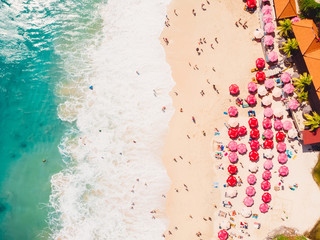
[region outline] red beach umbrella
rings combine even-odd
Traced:
[[[267,139],[272,139],[274,135],[272,130],[270,129],[266,129],[263,134],[263,136]]]
[[[249,8],[253,8],[256,7],[256,0],[247,0],[247,5]]]
[[[227,231],[223,230],[221,230],[218,232],[218,236],[219,240],[227,240],[228,239],[228,235]]]
[[[279,142],[283,142],[284,141],[286,136],[284,132],[280,131],[276,134],[276,140]]]
[[[262,176],[263,180],[270,180],[271,178],[271,172],[267,170],[263,172]]]
[[[265,64],[265,60],[262,58],[258,58],[256,61],[256,67],[259,68],[264,68]]]
[[[280,142],[277,144],[277,148],[278,152],[282,153],[286,151],[286,144],[284,142]]]
[[[233,139],[238,137],[238,129],[236,128],[230,128],[228,131],[228,133],[229,137]]]
[[[269,203],[271,200],[271,194],[267,192],[263,194],[262,197],[262,201],[265,203]]]
[[[251,130],[250,133],[250,137],[254,139],[255,139],[259,138],[260,134],[259,130],[256,128],[255,128]]]
[[[244,200],[243,201],[244,205],[248,207],[251,207],[254,203],[254,201],[252,197],[247,196],[247,198],[246,196]]]
[[[236,163],[238,159],[238,156],[236,152],[232,152],[228,154],[228,158],[231,163]]]
[[[247,130],[245,126],[242,126],[238,128],[238,132],[239,136],[243,136],[247,134]]]
[[[253,117],[249,119],[248,123],[251,129],[252,128],[256,128],[258,125],[258,120],[254,117]]]
[[[257,180],[255,175],[251,174],[247,177],[247,181],[250,185],[254,185],[256,183],[256,179]]]
[[[234,84],[233,84],[229,86],[229,90],[230,94],[235,95],[239,93],[239,89],[238,85]]]
[[[285,153],[280,153],[278,156],[278,162],[281,164],[285,164],[287,162],[288,158],[287,154]]]
[[[260,144],[258,140],[253,140],[250,142],[250,146],[252,150],[258,150],[260,146]]]
[[[248,186],[246,189],[246,194],[250,197],[254,196],[256,192],[255,188],[252,186]]]
[[[258,71],[256,74],[256,79],[259,81],[264,81],[266,77],[265,73],[262,71]]]
[[[234,106],[232,106],[228,108],[228,113],[230,117],[234,117],[237,116],[238,112],[237,108]]]
[[[289,174],[289,170],[287,166],[281,166],[279,169],[279,174],[282,176],[287,176]]]
[[[261,213],[265,213],[268,212],[269,206],[267,205],[269,204],[263,203],[259,206],[259,211],[260,209]]]
[[[265,182],[264,180],[261,184],[261,189],[264,191],[268,191],[271,187],[271,183],[270,182],[265,180]]]
[[[232,175],[228,177],[227,182],[228,185],[233,187],[234,186],[237,184],[237,179]]]
[[[247,96],[247,103],[250,105],[254,105],[256,102],[256,97],[254,95],[250,94]]]
[[[237,166],[233,165],[229,165],[228,168],[228,172],[233,175],[234,174],[236,174],[238,170]]]
[[[273,149],[274,145],[273,140],[269,139],[265,140],[263,144],[265,149]]]
[[[258,160],[259,156],[259,153],[258,152],[253,150],[254,151],[250,151],[249,154],[249,156],[250,160],[254,162]]]
[[[266,118],[265,118],[262,123],[264,128],[266,129],[270,129],[272,126],[272,121],[270,119]]]

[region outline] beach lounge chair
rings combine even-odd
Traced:
[[[218,213],[218,216],[226,218],[227,214],[227,213],[220,210]]]
[[[256,222],[254,222],[254,227],[258,229],[260,229],[261,225],[260,223]]]
[[[241,106],[243,104],[243,100],[240,98],[236,98],[236,104],[237,106]]]
[[[242,108],[246,108],[250,106],[249,105],[246,101],[247,100],[244,100],[242,106]]]
[[[283,83],[279,78],[275,80],[276,86],[278,87],[282,87],[283,85]]]
[[[240,228],[248,229],[248,223],[244,222],[240,222]]]
[[[256,115],[255,111],[251,110],[249,111],[248,112],[248,116],[251,117],[255,117]]]
[[[222,201],[223,206],[227,208],[231,208],[232,206],[231,202],[229,201]]]

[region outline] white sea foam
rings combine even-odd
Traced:
[[[67,88],[71,96],[59,108],[60,119],[77,122],[78,134],[75,138],[73,129],[65,136],[60,148],[63,155],[71,157],[66,169],[52,177],[52,194],[49,201],[56,211],[50,217],[53,239],[90,239],[152,240],[161,239],[167,224],[164,214],[165,200],[162,196],[168,190],[169,180],[161,159],[161,153],[164,143],[164,139],[172,113],[171,100],[168,94],[173,85],[169,67],[165,60],[165,54],[160,44],[159,37],[165,21],[166,10],[169,0],[133,0],[129,2],[124,0],[111,0],[98,10],[104,20],[103,37],[97,47],[91,46],[81,49],[83,61],[88,65],[84,68],[66,57],[63,61],[74,71],[78,71],[83,78],[69,84]],[[158,213],[152,214],[149,212],[156,209]],[[167,108],[166,112],[161,111],[163,106]],[[88,89],[91,84],[94,90]],[[152,219],[152,215],[158,218]]]

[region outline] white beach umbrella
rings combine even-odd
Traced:
[[[233,128],[237,127],[239,124],[239,120],[238,122],[237,118],[230,118],[228,122],[228,125]]]
[[[248,208],[243,208],[241,212],[241,215],[246,218],[247,218],[251,217],[252,213],[252,211]]]
[[[264,151],[264,155],[265,157],[270,159],[274,157],[274,155],[271,149],[267,149]]]
[[[225,230],[227,230],[231,228],[231,225],[229,221],[225,220],[223,220],[220,224],[221,228]]]
[[[256,29],[254,32],[254,37],[258,39],[261,39],[264,35],[264,31],[261,29]]]
[[[266,96],[262,98],[262,103],[264,106],[268,106],[272,104],[272,98],[270,96]]]
[[[279,88],[277,87],[273,89],[272,94],[274,97],[279,98],[282,94],[282,90]]]
[[[256,173],[257,172],[259,167],[258,166],[256,163],[252,162],[249,163],[249,168],[248,168],[251,173]]]
[[[279,108],[276,108],[274,111],[274,116],[278,118],[279,118],[283,117],[284,113],[283,114],[283,109]]]
[[[234,188],[228,188],[225,195],[227,197],[232,198],[236,197],[238,193],[236,189]]]
[[[260,86],[258,89],[258,94],[261,96],[265,96],[268,92],[266,88],[264,87],[266,86]]]
[[[298,136],[298,134],[296,130],[292,128],[292,130],[291,128],[288,132],[288,137],[290,138],[294,138]]]

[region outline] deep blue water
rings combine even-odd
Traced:
[[[0,142],[0,239],[47,239],[49,233],[47,219],[49,210],[48,205],[50,190],[50,179],[53,174],[59,172],[64,166],[58,147],[64,133],[70,127],[70,123],[64,123],[58,117],[57,106],[63,100],[57,96],[58,85],[69,80],[73,80],[73,73],[65,69],[65,62],[68,56],[68,48],[89,41],[102,23],[94,17],[96,5],[99,1],[82,0],[76,1],[55,1],[51,0],[25,1],[18,0],[6,1],[0,0],[0,129],[1,133]],[[65,48],[65,52],[60,50]],[[74,49],[70,52],[75,53]]]

